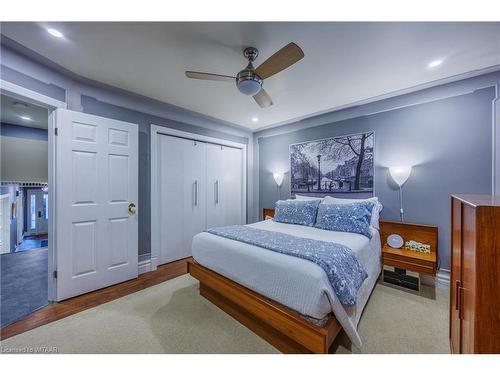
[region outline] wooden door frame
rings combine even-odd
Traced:
[[[162,126],[151,124],[150,133],[151,167],[150,172],[151,194],[151,257],[149,263],[143,264],[144,270],[140,270],[140,272],[152,271],[156,269],[159,263],[160,255],[160,234],[159,221],[160,209],[157,203],[159,200],[157,173],[158,163],[158,137],[161,135],[173,136],[203,142],[210,143],[237,148],[242,150],[242,223],[247,223],[247,207],[248,203],[247,192],[247,144],[222,139],[174,129]]]
[[[48,109],[48,164],[49,206],[48,233],[49,240],[48,243],[48,299],[50,303],[56,300],[56,292],[57,284],[53,274],[56,267],[56,257],[57,253],[55,218],[57,212],[56,207],[56,197],[57,187],[55,184],[56,169],[55,171],[56,150],[55,133],[55,120],[54,111],[59,108],[67,109],[67,103],[39,93],[34,91],[7,81],[0,79],[0,90],[2,94],[17,99]]]

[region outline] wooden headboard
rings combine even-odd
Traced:
[[[431,246],[431,251],[437,254],[438,246],[438,227],[434,225],[417,224],[394,221],[380,220],[380,233],[382,246],[386,243],[387,237],[391,234],[398,234],[402,237],[404,241],[414,240]]]

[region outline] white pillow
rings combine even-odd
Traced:
[[[314,197],[301,195],[295,194],[295,199],[298,200],[304,201],[311,200],[323,200],[323,198],[318,197]]]
[[[325,204],[348,204],[360,202],[367,201],[375,203],[372,210],[370,225],[371,226],[379,231],[379,214],[383,207],[383,205],[379,202],[378,197],[374,197],[365,199],[346,199],[336,198],[329,196],[325,196],[322,203]]]

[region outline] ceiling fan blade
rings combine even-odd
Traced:
[[[305,56],[301,48],[292,42],[287,45],[278,51],[261,64],[260,66],[256,68],[255,73],[259,75],[263,79],[267,78],[287,68],[300,60]]]
[[[230,81],[234,82],[236,78],[231,76],[222,75],[209,73],[190,71],[186,71],[185,74],[188,78],[204,80],[221,81]]]
[[[274,104],[271,98],[266,91],[262,88],[257,94],[253,96],[253,97],[257,103],[261,108],[265,108],[270,106]]]

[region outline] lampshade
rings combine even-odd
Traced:
[[[400,187],[406,182],[410,175],[412,168],[412,166],[392,166],[394,167],[389,167],[389,171],[392,178]]]
[[[281,186],[283,182],[284,177],[283,173],[274,173],[273,176],[276,183],[278,187],[282,187]]]

